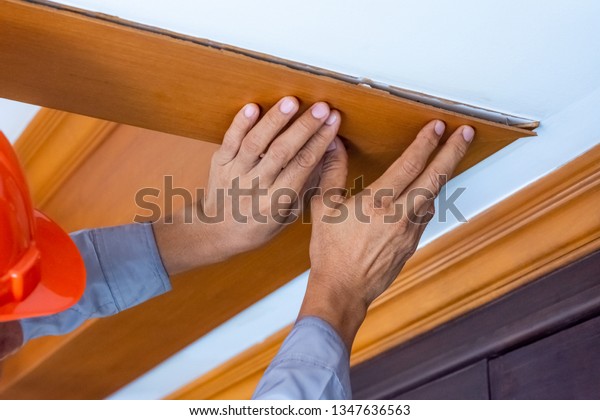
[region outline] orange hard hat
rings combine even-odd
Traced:
[[[23,173],[12,147],[4,135],[0,131],[0,322],[54,314],[70,307],[80,299],[85,288],[85,269],[83,261],[75,245],[68,235],[56,224],[38,210],[33,209],[29,192]]]

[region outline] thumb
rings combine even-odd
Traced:
[[[346,150],[340,138],[336,136],[324,156],[321,170],[319,186],[322,194],[331,189],[343,189],[346,185],[348,170],[348,158]]]

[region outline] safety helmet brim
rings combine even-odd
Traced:
[[[34,217],[36,225],[36,245],[40,253],[40,282],[26,299],[22,301],[9,304],[0,307],[0,322],[4,322],[19,319],[51,315],[66,310],[79,301],[85,289],[85,267],[81,256],[76,246],[67,233],[40,211],[34,209]]]

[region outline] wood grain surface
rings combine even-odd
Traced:
[[[487,360],[482,360],[474,364],[435,380],[413,390],[394,396],[393,399],[400,400],[485,400],[490,399],[488,384],[488,365]]]
[[[300,99],[303,108],[321,99],[341,111],[343,121],[339,133],[348,140],[356,165],[352,165],[351,175],[366,175],[369,180],[398,156],[425,123],[435,118],[444,119],[450,132],[461,124],[471,124],[477,130],[477,140],[459,170],[463,170],[518,138],[534,135],[533,131],[485,121],[397,97],[387,92],[295,69],[227,50],[206,46],[207,41],[142,27],[102,15],[84,14],[18,0],[1,0],[0,5],[0,96],[25,102],[201,140],[219,143],[234,114],[247,102],[256,102],[265,110],[283,96],[294,95]]]
[[[575,399],[596,400],[600,399],[600,358],[598,354],[600,347],[600,317],[593,319],[516,350],[490,361],[490,384],[492,399],[554,399],[558,400]]]

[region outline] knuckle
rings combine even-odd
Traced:
[[[314,132],[317,127],[315,127],[311,120],[310,120],[304,116],[300,118],[299,118],[296,123],[300,130],[304,132]]]
[[[432,135],[428,133],[429,134],[423,134],[424,142],[430,147],[428,148],[435,149],[439,144],[439,139]]]
[[[455,160],[458,161],[463,158],[466,154],[467,150],[467,145],[465,141],[462,141],[458,142],[453,142],[452,149]]]
[[[288,150],[282,147],[273,147],[269,152],[270,155],[273,160],[280,163],[285,163],[289,161],[289,154]]]
[[[239,141],[236,141],[235,136],[230,133],[225,135],[222,143],[220,147],[220,150],[227,152],[234,152],[237,148],[239,145]]]
[[[435,167],[431,167],[428,173],[429,180],[433,188],[434,195],[435,194],[437,194],[440,190],[444,183],[446,176],[442,171]]]
[[[333,140],[332,136],[329,136],[324,133],[323,130],[319,130],[313,135],[313,139],[315,143],[321,144],[325,144],[329,145],[329,143]]]
[[[223,138],[223,141],[221,147],[226,147],[226,146],[234,141],[236,136],[235,135],[230,128],[225,134]]]
[[[380,209],[384,207],[384,200],[382,196],[380,195],[375,195],[373,198],[372,202],[373,204],[371,205],[373,209]]]
[[[259,142],[255,137],[251,136],[248,136],[243,143],[243,146],[245,150],[246,151],[253,154],[257,154],[262,153],[261,146]]]
[[[278,128],[283,124],[283,120],[282,115],[278,112],[268,112],[264,117],[264,123],[266,124],[273,129],[277,129]]]
[[[304,148],[299,151],[295,157],[296,164],[302,168],[311,168],[316,165],[317,159],[314,153],[308,148]]]
[[[423,165],[419,162],[416,161],[412,159],[404,159],[403,158],[401,167],[406,174],[412,178],[416,177],[421,173],[423,169]]]
[[[343,160],[339,159],[329,159],[324,161],[321,169],[322,173],[328,172],[329,173],[339,173],[341,178],[343,174],[343,179],[347,178],[348,171],[347,166]]]

